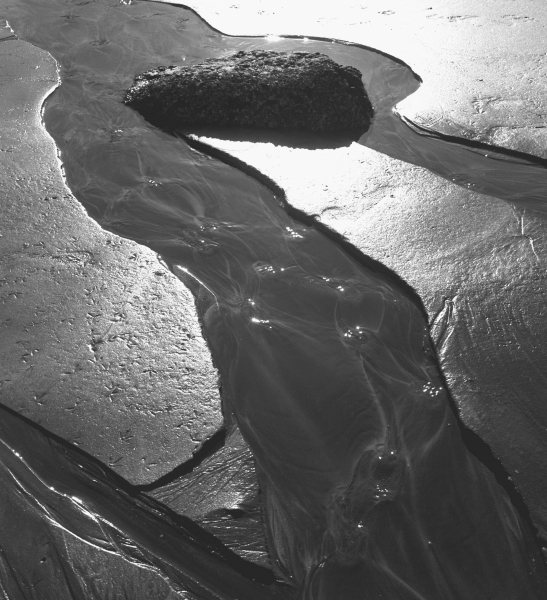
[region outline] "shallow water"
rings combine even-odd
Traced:
[[[190,63],[242,49],[263,48],[323,51],[339,62],[359,67],[377,113],[374,125],[360,141],[370,147],[428,168],[450,179],[528,207],[542,208],[547,186],[544,167],[529,160],[466,147],[411,128],[392,113],[393,105],[417,88],[418,80],[407,66],[370,49],[330,40],[239,38],[221,35],[188,9],[150,3],[123,4],[104,0],[97,2],[13,2],[9,8],[10,23],[19,36],[49,51],[60,64],[61,85],[45,102],[43,121],[58,145],[67,182],[77,198],[103,227],[154,248],[193,292],[204,333],[221,376],[225,415],[233,415],[254,455],[261,486],[270,557],[278,574],[308,598],[409,598],[540,598],[545,592],[545,577],[531,533],[490,472],[465,447],[431,346],[422,304],[412,290],[383,266],[344,247],[335,236],[285,207],[283,192],[238,161],[200,144],[156,130],[120,101],[136,73],[161,64]],[[220,598],[234,598],[228,575],[219,571]],[[294,138],[289,141],[319,147],[333,143],[327,139]],[[115,500],[106,499],[87,509],[101,516]],[[61,510],[60,524],[77,534],[79,520],[67,523]],[[83,532],[78,535],[93,545],[97,534]],[[140,539],[134,542],[148,548],[156,542]],[[183,588],[185,565],[178,565]]]

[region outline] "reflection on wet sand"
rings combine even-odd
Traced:
[[[61,66],[61,85],[45,104],[44,122],[59,147],[68,184],[90,214],[106,228],[157,250],[194,294],[203,329],[220,375],[226,419],[233,415],[256,461],[271,561],[277,575],[298,589],[303,598],[353,600],[367,594],[372,598],[542,598],[546,586],[544,570],[532,533],[492,474],[465,446],[429,340],[423,306],[410,288],[380,264],[345,247],[338,238],[287,208],[282,191],[231,157],[195,141],[154,129],[119,101],[135,74],[155,65],[195,60],[273,43],[261,38],[231,38],[216,32],[189,10],[145,3],[124,6],[108,0],[99,3],[21,2],[10,21],[18,34],[52,53]],[[328,52],[335,60],[360,67],[381,123],[396,102],[418,85],[408,67],[372,50],[327,40],[312,40],[305,49]],[[169,562],[196,597],[236,598],[246,593],[233,573],[208,558],[187,562],[169,548]],[[75,533],[90,515],[120,530],[126,513],[109,514],[110,504],[96,503],[94,494],[112,494],[107,482],[103,492],[89,492],[81,502],[70,501],[78,516],[70,530]],[[122,546],[136,544],[145,555],[156,542],[134,537],[150,533],[144,516],[141,529],[129,533]],[[47,517],[47,489],[25,487]],[[94,474],[80,466],[76,479],[91,491]],[[299,48],[303,42],[297,38],[280,38],[278,49]]]

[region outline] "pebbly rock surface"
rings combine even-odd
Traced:
[[[256,51],[238,51],[230,56],[206,61],[192,66],[162,67],[139,75],[123,100],[154,124],[170,128],[194,126],[227,126],[301,130],[324,133],[349,131],[361,134],[368,129],[373,112],[359,72],[356,68],[339,65],[323,53]]]

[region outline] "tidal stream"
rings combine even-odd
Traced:
[[[488,468],[466,447],[430,341],[425,310],[413,290],[388,269],[345,245],[337,235],[287,206],[282,189],[239,161],[194,139],[157,130],[120,101],[136,74],[159,65],[189,64],[240,50],[260,48],[325,52],[336,61],[359,68],[377,114],[373,126],[359,143],[427,168],[449,179],[525,207],[543,211],[547,188],[546,168],[537,160],[458,143],[408,125],[393,110],[395,104],[419,87],[418,77],[403,63],[369,48],[328,39],[230,37],[212,28],[190,9],[151,2],[120,3],[114,0],[12,0],[8,4],[9,23],[18,36],[47,51],[58,61],[61,84],[44,102],[43,122],[58,146],[65,178],[74,195],[104,228],[153,248],[193,293],[204,334],[220,376],[226,426],[237,426],[252,451],[261,490],[262,513],[273,572],[300,598],[310,600],[541,599],[547,595],[547,579],[534,534]],[[29,502],[30,510],[96,547],[154,568],[190,597],[222,599],[288,597],[293,593],[268,579],[258,567],[248,567],[191,523],[178,520],[88,459],[64,447],[10,413],[6,415],[1,450],[7,478]],[[324,147],[337,141],[294,136],[284,142]],[[21,583],[19,599],[35,597]],[[55,454],[65,466],[55,470]]]

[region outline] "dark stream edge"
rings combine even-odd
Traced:
[[[194,452],[191,458],[177,466],[167,473],[155,480],[147,484],[133,486],[141,492],[149,492],[168,484],[179,478],[189,474],[206,460],[212,456],[225,445],[227,437],[227,430],[226,425],[222,427],[205,439],[199,447]]]
[[[419,124],[404,115],[395,111],[398,117],[403,123],[411,128],[416,134],[426,136],[457,145],[490,153],[494,153],[502,156],[517,159],[519,163],[523,161],[529,164],[533,164],[547,169],[547,158],[512,149],[504,148],[506,147],[491,144],[470,138],[463,138],[449,134],[439,132]],[[506,160],[503,158],[498,158],[494,156],[487,157],[492,160]],[[453,182],[462,187],[466,187],[457,182]]]

